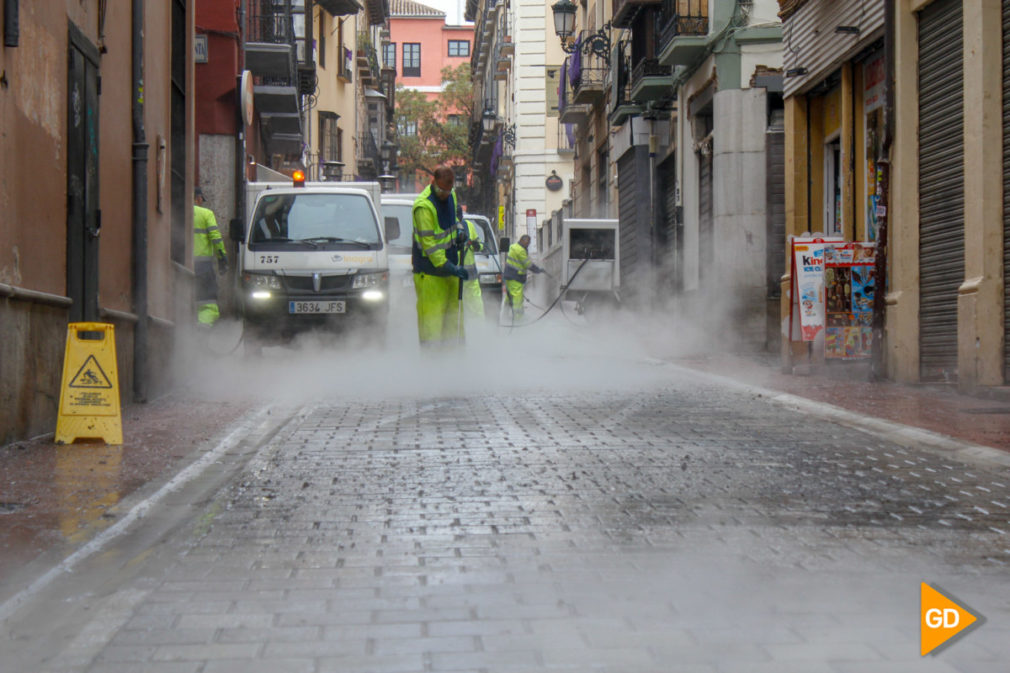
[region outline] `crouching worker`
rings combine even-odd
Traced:
[[[512,312],[513,322],[518,322],[522,320],[524,313],[524,287],[527,277],[527,270],[539,274],[544,270],[531,262],[528,255],[528,248],[531,240],[529,235],[522,235],[518,242],[510,246],[504,272],[504,278]]]

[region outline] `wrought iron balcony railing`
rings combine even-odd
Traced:
[[[603,57],[593,52],[585,53],[577,51],[569,57],[568,78],[572,88],[572,96],[571,101],[577,104],[593,104],[603,96],[608,67]]]
[[[275,8],[264,3],[251,3],[246,41],[273,44],[293,44],[295,40],[291,13],[283,8]]]
[[[635,66],[631,75],[631,81],[635,82],[647,77],[661,77],[671,75],[672,70],[670,66],[660,64],[656,58],[646,58],[639,61]]]
[[[661,45],[666,45],[671,40],[679,36],[702,36],[707,35],[709,27],[708,6],[708,0],[664,0],[658,19],[658,25],[661,37]]]
[[[369,129],[368,134],[361,138],[359,145],[359,171],[364,172],[364,168],[361,164],[363,160],[371,162],[375,171],[379,171],[382,165],[382,161],[377,142],[373,132]]]

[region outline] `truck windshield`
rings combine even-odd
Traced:
[[[267,195],[259,200],[251,227],[250,242],[263,247],[304,245],[309,248],[340,249],[357,248],[380,249],[381,239],[371,203],[364,195],[352,194],[303,193]]]

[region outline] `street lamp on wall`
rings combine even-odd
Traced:
[[[591,53],[602,59],[609,68],[611,45],[609,34],[611,26],[609,22],[605,24],[596,32],[583,37],[580,46],[576,46],[573,36],[575,31],[575,19],[578,6],[570,0],[559,0],[551,7],[553,14],[555,31],[560,40],[562,49],[566,53],[574,53],[577,49],[587,56]]]
[[[556,34],[561,38],[563,46],[570,39],[574,32],[574,28],[577,9],[577,5],[570,0],[560,0],[552,6],[552,9]]]
[[[492,133],[497,123],[497,115],[494,109],[490,107],[486,107],[482,115],[482,124],[484,132],[488,134]]]
[[[377,177],[383,192],[391,192],[395,187],[396,180],[395,169],[397,145],[387,138],[383,140],[382,146],[380,152],[383,165],[383,173]]]

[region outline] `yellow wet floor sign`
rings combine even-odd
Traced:
[[[102,439],[107,444],[122,445],[122,423],[113,325],[106,323],[69,323],[64,360],[58,418],[55,439],[56,443],[72,443],[78,439]]]

